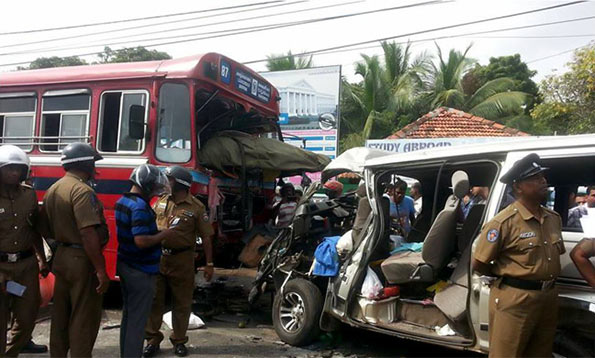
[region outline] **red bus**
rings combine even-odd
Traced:
[[[29,154],[32,164],[31,177],[39,198],[43,197],[45,191],[64,174],[60,164],[60,152],[69,142],[84,141],[94,145],[105,159],[97,162],[96,191],[105,208],[105,214],[110,230],[110,240],[105,250],[108,275],[114,280],[117,245],[113,205],[125,190],[130,189],[128,178],[133,168],[143,163],[149,163],[159,166],[181,165],[192,170],[194,178],[192,191],[205,201],[210,179],[219,174],[200,166],[197,160],[197,150],[214,134],[225,129],[260,135],[268,134],[280,139],[280,131],[277,123],[279,111],[279,93],[272,85],[252,70],[220,54],[209,53],[204,55],[161,61],[93,65],[0,73],[0,144],[17,144]],[[264,183],[264,179],[260,182],[263,200],[271,200],[275,187]],[[225,179],[224,184],[231,188],[240,186],[229,179]],[[218,229],[218,239],[225,239],[227,230]]]

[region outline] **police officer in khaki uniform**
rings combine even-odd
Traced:
[[[165,303],[166,287],[170,287],[172,293],[173,303],[172,315],[173,331],[169,339],[174,346],[174,352],[176,356],[186,356],[188,352],[185,344],[188,340],[186,333],[188,326],[191,309],[194,286],[194,262],[196,237],[201,236],[207,263],[204,272],[205,277],[209,282],[213,274],[212,249],[212,238],[214,231],[208,220],[204,205],[189,192],[192,182],[192,175],[187,169],[177,166],[166,168],[165,173],[169,180],[173,195],[162,196],[154,205],[159,230],[171,228],[172,234],[162,242],[162,254],[156,292],[150,317],[146,327],[146,335],[148,342],[143,354],[146,357],[154,356],[159,349],[159,345],[164,337],[160,330]]]
[[[102,298],[110,283],[105,268],[105,262],[102,250],[108,240],[108,233],[102,205],[94,191],[87,183],[95,175],[95,161],[103,159],[90,145],[83,143],[72,143],[65,147],[62,153],[61,162],[66,174],[48,189],[43,200],[42,214],[48,222],[49,233],[59,244],[53,263],[52,270],[56,278],[55,283],[51,321],[50,344],[50,356],[55,357],[66,357],[69,350],[72,357],[91,357],[101,319]]]
[[[2,331],[2,346],[6,345],[5,356],[17,356],[23,347],[28,343],[34,328],[40,302],[39,279],[40,270],[45,277],[49,272],[45,257],[41,255],[36,259],[35,251],[43,253],[43,245],[41,237],[36,229],[38,222],[38,206],[35,191],[29,186],[21,183],[26,179],[30,164],[29,159],[23,150],[13,145],[5,145],[0,147],[0,274],[4,281],[11,280],[26,287],[22,296],[15,296],[4,291],[4,286],[0,298],[2,305],[0,325]],[[13,313],[10,340],[6,343],[6,330],[9,313]],[[5,352],[0,348],[0,356]]]
[[[539,165],[539,157],[535,154],[531,154],[516,162],[500,180],[504,183],[512,186],[516,201],[496,215],[482,230],[474,253],[473,268],[483,275],[498,277],[491,289],[490,298],[489,353],[490,357],[551,357],[557,321],[558,308],[555,281],[560,272],[560,255],[565,252],[561,234],[561,218],[557,213],[542,206],[548,195],[548,186],[543,173],[546,169]]]

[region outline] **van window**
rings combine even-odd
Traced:
[[[28,145],[25,143],[33,143],[34,127],[37,98],[33,96],[21,97],[8,97],[8,95],[3,95],[7,97],[0,97],[0,133],[2,137],[1,143],[6,144],[17,144],[23,150],[28,151],[32,149],[32,144]],[[20,138],[8,139],[11,137],[18,137]]]
[[[98,146],[100,152],[131,152],[138,153],[144,151],[144,140],[138,140],[130,138],[129,133],[129,119],[130,107],[133,105],[141,105],[145,107],[145,122],[147,122],[148,104],[148,91],[143,91],[136,90],[132,91],[112,91],[104,92],[101,97],[100,122]]]
[[[160,90],[158,112],[158,120],[156,157],[160,161],[172,163],[183,163],[189,161],[191,157],[191,120],[189,89],[184,85],[175,83],[164,83]]]
[[[561,216],[563,231],[572,232],[584,232],[579,219],[588,214],[590,206],[595,207],[595,195],[591,197],[591,191],[595,194],[595,156],[579,156],[551,159],[545,158],[541,160],[541,165],[550,169],[544,173],[548,183],[548,196],[542,205],[557,212]],[[503,209],[514,201],[512,194],[512,188],[508,186],[502,199],[500,209]]]
[[[41,132],[42,140],[41,151],[59,151],[69,143],[78,142],[87,140],[90,105],[90,93],[67,94],[63,95],[60,92],[54,93],[49,92],[43,95],[42,104],[42,113]]]

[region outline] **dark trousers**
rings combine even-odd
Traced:
[[[117,271],[120,278],[123,303],[122,321],[120,331],[120,353],[121,357],[142,357],[144,337],[144,329],[149,316],[153,299],[155,292],[155,281],[156,275],[146,273],[136,269],[123,262],[118,259],[117,266]]]

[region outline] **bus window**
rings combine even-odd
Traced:
[[[158,134],[156,153],[157,159],[164,162],[175,163],[183,163],[189,161],[191,157],[191,126],[190,119],[191,117],[189,91],[185,85],[174,83],[164,83],[160,90],[158,114]]]
[[[140,105],[145,107],[145,123],[146,121],[148,92],[144,91],[110,91],[102,93],[101,104],[101,109],[98,145],[99,151],[104,152],[143,152],[144,140],[138,140],[130,138],[129,133],[129,114],[131,105]]]
[[[32,137],[34,134],[34,123],[36,106],[37,100],[33,92],[26,97],[17,97],[10,94],[0,94],[0,133],[2,136],[2,143],[9,144],[19,144],[19,147],[27,151],[32,150],[32,145],[24,145],[24,143],[33,143]],[[8,139],[11,137],[20,137],[16,139]]]
[[[41,145],[41,151],[59,151],[69,143],[83,141],[87,141],[90,104],[90,94],[88,90],[69,90],[67,91],[49,91],[44,94],[42,100],[42,118],[41,129],[42,143],[52,143],[51,145],[45,144]]]

